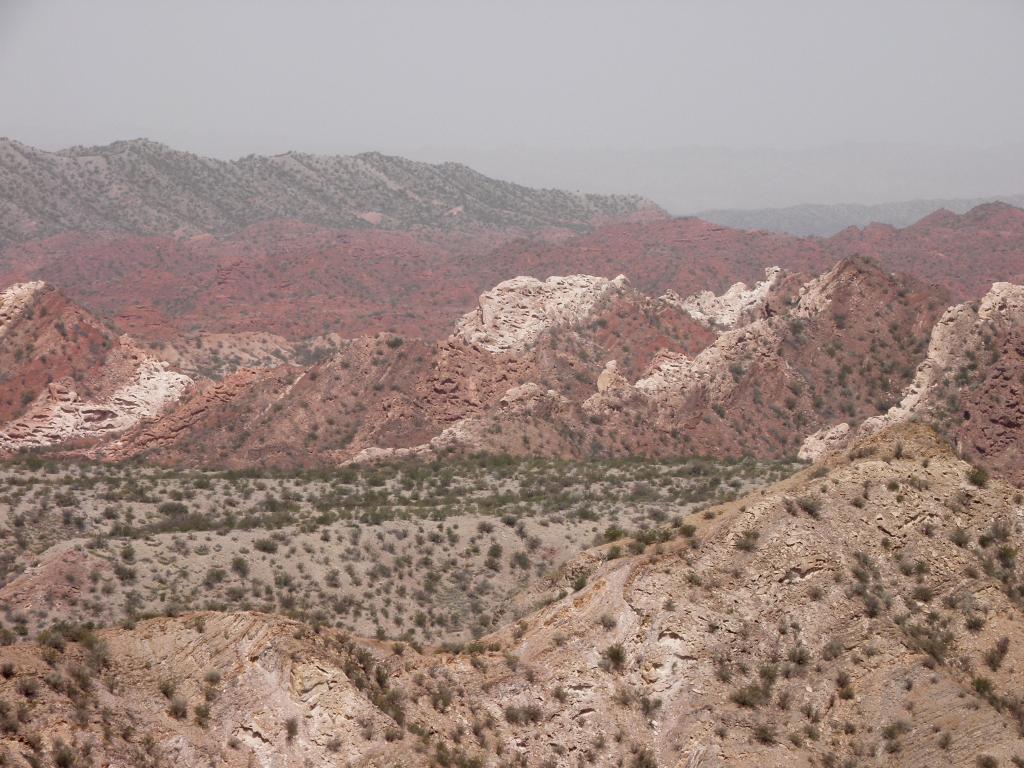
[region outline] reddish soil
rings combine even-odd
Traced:
[[[188,331],[264,331],[298,339],[333,331],[352,337],[388,328],[407,335],[440,336],[454,319],[471,307],[482,288],[477,277],[458,272],[455,256],[484,253],[518,233],[501,234],[484,230],[471,234],[434,231],[410,232],[363,230],[334,231],[287,220],[256,225],[233,237],[222,239],[206,236],[184,239],[117,234],[71,233],[8,247],[0,255],[0,285],[30,279],[43,279],[62,288],[86,307],[113,318],[121,328],[142,338],[163,338]],[[540,236],[555,239],[567,236],[556,229]]]
[[[694,219],[670,219],[608,224],[580,236],[558,229],[535,232],[484,229],[456,232],[427,229],[408,231],[334,230],[286,220],[261,223],[223,240],[208,235],[189,239],[108,233],[72,233],[6,247],[0,254],[0,285],[27,279],[45,279],[91,310],[116,319],[120,327],[141,337],[164,339],[183,332],[266,331],[297,339],[334,331],[350,337],[388,331],[435,340],[446,335],[455,319],[472,307],[480,292],[511,276],[583,273],[612,277],[623,272],[641,292],[656,296],[671,288],[683,295],[707,288],[719,292],[735,281],[753,282],[762,277],[764,267],[775,265],[812,274],[822,273],[842,258],[857,255],[873,256],[886,270],[906,272],[928,282],[942,283],[955,301],[979,298],[994,280],[1024,281],[1024,210],[992,203],[959,216],[941,211],[902,231],[879,225],[843,231],[829,240],[735,230]]]

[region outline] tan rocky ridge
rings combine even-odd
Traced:
[[[997,480],[983,480],[930,430],[912,423],[885,430],[821,464],[767,489],[683,520],[642,542],[615,541],[583,554],[533,591],[540,607],[517,623],[454,652],[357,639],[261,614],[194,614],[92,633],[69,630],[1,648],[2,751],[60,764],[298,766],[302,765],[615,766],[849,766],[1012,765],[1024,755],[1024,709],[1018,683],[1024,656],[1024,619],[1017,561],[1024,503],[1019,492]]]

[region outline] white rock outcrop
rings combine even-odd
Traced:
[[[15,319],[20,316],[31,303],[36,294],[45,287],[45,283],[41,281],[33,281],[11,285],[0,292],[0,338],[4,335]]]
[[[155,417],[165,406],[178,400],[193,382],[185,375],[167,370],[167,363],[146,357],[141,361],[130,380],[105,398],[95,401],[82,400],[70,382],[51,383],[46,391],[31,404],[24,415],[0,428],[0,449],[9,450],[53,445],[72,439],[91,439],[124,431],[144,419]]]
[[[463,316],[456,325],[453,336],[462,338],[473,345],[494,353],[524,351],[543,333],[554,326],[570,326],[584,322],[606,297],[622,293],[630,286],[627,278],[621,275],[611,280],[589,275],[552,276],[543,281],[530,277],[518,277],[504,281],[481,295],[477,309]]]
[[[835,449],[845,445],[850,434],[850,425],[845,422],[823,428],[806,437],[798,453],[798,458],[807,461],[815,461]]]
[[[618,363],[616,360],[609,360],[600,374],[599,374],[596,382],[598,393],[605,393],[630,389],[630,385],[628,381],[619,370]]]
[[[720,296],[709,290],[704,290],[681,300],[675,292],[670,291],[662,297],[663,301],[675,305],[703,324],[716,328],[733,328],[742,323],[756,319],[767,300],[770,291],[783,270],[778,266],[765,268],[765,279],[749,288],[744,282],[736,282]]]
[[[639,379],[634,385],[637,390],[649,396],[653,396],[666,392],[677,392],[699,383],[702,377],[695,360],[682,353],[660,350],[649,365],[645,376]]]
[[[735,371],[772,361],[778,364],[786,364],[778,358],[777,349],[779,341],[778,334],[769,321],[761,319],[721,333],[714,343],[692,358],[680,353],[662,350],[657,353],[643,376],[635,384],[636,389],[653,399],[663,396],[685,396],[700,388],[711,402],[721,402],[728,398],[736,386]]]

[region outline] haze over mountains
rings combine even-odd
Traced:
[[[1022,0],[690,0],[349,1],[0,0],[0,187],[0,768],[1024,768],[1024,109]]]
[[[674,215],[695,215],[724,225],[808,235],[831,235],[849,225],[863,226],[874,221],[904,227],[942,206],[959,213],[984,202],[1003,201],[1020,206],[1024,192],[1024,143],[988,147],[932,146],[922,144],[855,142],[800,149],[689,147],[654,149],[611,149],[513,147],[478,150],[459,147],[410,150],[413,156],[436,161],[455,157],[484,172],[526,184],[606,192],[628,190],[647,196]]]
[[[904,228],[941,207],[959,214],[988,201],[1024,205],[1024,144],[985,149],[870,144],[833,146],[801,151],[692,148],[648,151],[514,148],[488,150],[419,148],[410,155],[430,160],[433,166],[375,152],[351,156],[323,156],[299,152],[218,160],[176,150],[156,142],[140,140],[46,152],[9,139],[0,139],[0,172],[5,185],[0,197],[0,241],[40,236],[69,229],[118,229],[149,234],[172,234],[176,224],[219,235],[275,215],[331,227],[381,224],[386,227],[437,226],[446,215],[458,226],[572,226],[649,207],[640,194],[673,215],[691,215],[731,227],[827,237],[847,227],[878,222]],[[75,210],[75,198],[88,200],[87,210]],[[131,198],[120,198],[121,186],[133,190]],[[64,199],[60,210],[43,203]],[[562,188],[603,194],[561,193]],[[451,162],[452,157],[463,158],[471,167]]]
[[[982,198],[913,200],[869,205],[849,204],[808,204],[779,208],[753,209],[724,209],[700,211],[697,217],[733,228],[763,230],[800,235],[830,236],[850,227],[864,227],[876,222],[900,228],[909,226],[936,211],[945,210],[954,213],[965,213],[973,208],[989,203],[1002,202],[1019,208],[1024,206],[1024,195],[1003,195]]]

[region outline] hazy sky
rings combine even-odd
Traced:
[[[0,0],[0,133],[49,149],[144,136],[181,148],[224,157],[299,149],[316,152],[393,151],[422,147],[488,148],[504,146],[649,148],[692,145],[799,148],[850,141],[985,145],[1019,142],[1024,121],[1024,0],[716,0],[685,2],[569,0],[355,2],[303,0]]]

